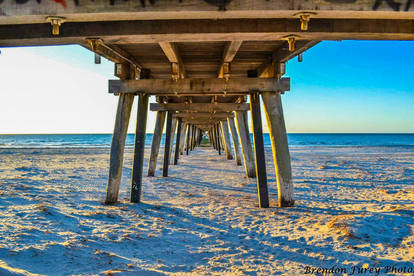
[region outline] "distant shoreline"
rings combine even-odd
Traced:
[[[301,132],[289,132],[286,134],[291,135],[414,135],[414,132],[391,133],[384,132],[384,133],[380,132],[374,133],[354,132],[350,133],[344,132],[335,132],[331,133],[325,132],[317,133],[319,132],[311,132],[307,133]],[[113,135],[113,133],[0,133],[0,136],[5,136],[10,135],[17,136],[22,135],[22,136],[26,135],[30,136],[31,135]],[[147,132],[146,135],[150,134],[154,134],[151,132]],[[136,133],[128,133],[128,135],[133,135]],[[263,134],[270,134],[267,132],[263,132]]]
[[[414,146],[414,134],[355,134],[329,134],[326,133],[322,134],[288,134],[288,141],[290,147],[361,147],[407,147]],[[10,134],[8,135],[0,135],[0,148],[101,148],[105,149],[111,147],[112,139],[112,135],[108,134],[27,134],[14,135]],[[126,148],[134,148],[135,136],[131,134],[126,137]],[[269,133],[263,134],[264,146],[268,148],[272,147]],[[153,134],[146,134],[145,147],[151,147]],[[163,134],[160,145],[164,146],[165,134]],[[251,134],[251,140],[253,143],[253,135]]]
[[[289,149],[303,149],[307,148],[312,149],[324,149],[322,148],[330,149],[334,148],[338,149],[343,148],[368,148],[372,149],[377,148],[405,148],[414,149],[414,145],[289,145]],[[53,147],[42,146],[36,147],[4,147],[0,145],[0,151],[5,150],[60,150],[58,149],[65,150],[109,150],[112,148],[109,146],[104,147],[102,146],[76,146],[70,147],[66,146],[60,147],[59,146]],[[135,146],[125,146],[125,149],[129,150],[133,150]],[[273,147],[266,145],[263,147],[266,149],[270,149]],[[150,149],[152,146],[145,146],[145,149]],[[161,144],[161,148],[165,147]]]

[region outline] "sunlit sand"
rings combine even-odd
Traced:
[[[181,156],[178,166],[171,166],[169,178],[161,177],[162,155],[159,161],[155,177],[144,177],[143,204],[129,203],[129,182],[132,164],[132,150],[127,150],[119,203],[114,206],[103,206],[108,173],[109,149],[0,149],[1,192],[0,203],[2,210],[0,220],[0,274],[36,273],[54,275],[67,273],[72,274],[127,273],[145,272],[149,275],[168,274],[230,274],[295,275],[302,274],[308,269],[340,267],[350,270],[366,266],[389,267],[411,267],[414,256],[414,152],[412,148],[396,147],[292,147],[291,152],[295,188],[296,206],[291,208],[276,208],[275,180],[270,149],[266,150],[267,166],[272,209],[258,209],[255,180],[244,178],[243,166],[235,166],[234,160],[226,160],[211,148],[199,147],[188,156]],[[146,148],[146,163],[150,153]]]

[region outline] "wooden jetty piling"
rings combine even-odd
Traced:
[[[251,114],[252,118],[254,143],[255,161],[257,183],[259,203],[260,208],[265,208],[269,207],[269,201],[266,170],[265,157],[263,137],[262,129],[262,125],[260,105],[260,98],[258,93],[251,93],[250,96]]]
[[[256,177],[256,173],[254,163],[254,156],[252,148],[250,136],[248,126],[247,117],[247,113],[244,111],[236,111],[236,123],[238,131],[241,144],[243,159],[247,178],[252,178]]]
[[[195,146],[195,138],[196,128],[193,124],[192,126],[191,137],[191,143],[190,150],[193,151]]]
[[[236,163],[239,167],[240,166],[242,165],[241,160],[240,145],[238,135],[233,117],[228,117],[227,120],[230,128],[230,132],[232,139],[234,148],[234,152]]]
[[[209,134],[208,132],[210,142],[213,147],[214,150],[216,150],[216,148],[214,135],[213,131],[214,133],[213,127],[210,127],[209,130]]]
[[[108,183],[106,193],[105,204],[112,204],[117,202],[122,174],[122,170],[124,153],[125,144],[131,111],[134,99],[134,95],[121,94],[119,96],[114,129],[111,146],[110,159]],[[132,73],[128,64],[119,65],[125,72],[125,78],[131,77]]]
[[[219,124],[220,124],[222,136],[222,140],[224,143],[224,148],[227,160],[232,160],[233,158],[233,156],[231,144],[229,134],[229,130],[227,120],[221,120]]]
[[[277,183],[278,193],[278,202],[280,207],[294,206],[293,188],[291,168],[291,163],[286,130],[283,113],[281,98],[280,93],[263,93],[262,96],[269,132],[272,148],[273,158]]]
[[[171,141],[170,145],[169,152],[170,159],[169,164],[173,164],[174,160],[174,155],[172,155],[172,151],[174,146],[174,140],[177,126],[178,120],[177,120],[178,118],[173,117],[172,123],[171,134]]]
[[[190,140],[191,132],[191,126],[189,123],[187,126],[187,131],[186,146],[186,155],[189,155]]]
[[[151,177],[155,175],[157,160],[159,153],[160,146],[165,120],[166,115],[166,111],[157,111],[156,121],[155,124],[152,142],[150,157],[147,176]]]
[[[146,134],[148,107],[149,96],[144,94],[140,94],[139,96],[137,116],[136,127],[135,141],[133,165],[131,184],[131,194],[130,196],[131,202],[140,202],[142,186],[143,167],[144,159],[144,154]]]
[[[181,145],[180,141],[182,137],[181,133],[182,123],[182,118],[178,118],[177,121],[177,127],[176,144],[174,156],[174,160],[173,164],[176,165],[178,164],[178,161],[180,153],[180,145]]]
[[[215,127],[215,134],[218,151],[218,154],[221,155],[221,147],[220,136],[219,127],[217,123],[216,123],[214,127]]]
[[[180,155],[183,155],[184,148],[185,144],[186,136],[187,124],[185,122],[181,121],[181,131],[180,144],[179,151]]]
[[[166,127],[165,143],[164,152],[164,156],[163,173],[163,177],[168,177],[168,169],[170,158],[169,159],[170,149],[172,131],[172,127],[173,113],[172,111],[168,111]]]

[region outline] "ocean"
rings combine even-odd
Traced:
[[[298,134],[288,134],[289,146],[345,146],[356,147],[360,146],[383,147],[414,147],[414,134]],[[25,134],[23,135],[0,135],[0,148],[91,148],[110,148],[112,134]],[[133,147],[134,139],[134,134],[128,134],[126,144],[127,147]],[[271,145],[268,133],[264,135],[264,139],[265,147],[270,147]],[[150,147],[153,134],[147,134],[146,141],[146,147]],[[164,144],[164,134],[161,143]]]

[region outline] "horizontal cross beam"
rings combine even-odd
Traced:
[[[200,125],[203,124],[208,125],[212,125],[217,123],[224,119],[225,118],[208,119],[197,119],[183,118],[183,122],[190,124],[196,124]]]
[[[150,111],[186,111],[209,112],[219,112],[240,111],[245,111],[250,110],[249,104],[245,103],[170,103],[164,104],[150,103]]]
[[[387,17],[392,18],[407,18],[414,9],[410,0],[400,1],[388,0],[384,1],[374,0],[328,0],[324,1],[318,0],[277,0],[273,1],[263,0],[249,0],[215,1],[198,0],[172,1],[148,1],[144,0],[133,2],[127,1],[26,1],[0,1],[0,8],[2,12],[0,19],[0,24],[23,24],[28,22],[41,23],[51,14],[57,14],[74,21],[115,20],[128,20],[132,19],[143,20],[166,19],[207,18],[215,19],[222,18],[229,18],[237,16],[241,18],[292,17],[298,17],[297,13],[303,11],[313,11],[312,16],[324,18],[340,17],[363,18]]]
[[[290,78],[283,78],[279,79],[273,78],[235,78],[228,80],[213,78],[205,79],[180,79],[176,80],[158,79],[121,80],[109,80],[109,93],[127,93],[138,94],[143,93],[152,95],[169,96],[207,96],[222,95],[220,96],[245,95],[250,92],[284,92],[290,90]]]
[[[300,22],[296,17],[291,19],[237,19],[205,20],[201,19],[193,20],[161,20],[111,21],[85,22],[69,22],[61,24],[59,37],[52,35],[50,24],[34,24],[0,25],[0,46],[20,46],[51,45],[84,43],[87,38],[98,37],[108,44],[154,43],[165,42],[200,42],[204,41],[255,40],[267,41],[284,40],[288,36],[295,35],[298,40],[342,40],[349,39],[372,40],[414,40],[414,20],[410,19],[391,20],[387,19],[325,19],[315,18],[310,20],[308,31],[301,31]]]
[[[173,115],[175,116],[173,117],[179,117],[184,118],[197,120],[198,119],[225,119],[228,117],[233,117],[235,116],[231,113],[188,113],[177,113]]]

